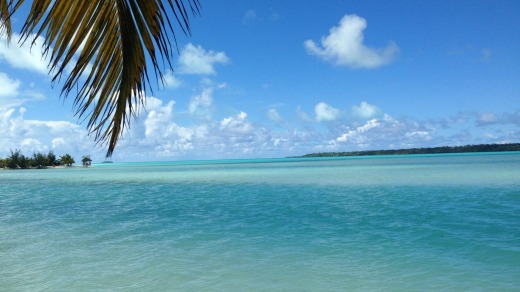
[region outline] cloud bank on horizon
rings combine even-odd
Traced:
[[[455,139],[462,145],[477,143],[502,143],[516,141],[520,131],[502,131],[501,125],[513,125],[520,128],[520,111],[505,114],[500,120],[490,113],[459,113],[457,116],[439,120],[398,119],[384,113],[375,106],[365,102],[352,106],[351,113],[341,111],[322,102],[316,104],[313,121],[300,117],[296,108],[292,117],[281,117],[274,108],[265,112],[277,126],[251,121],[246,111],[241,111],[221,119],[210,119],[191,125],[181,125],[176,121],[177,113],[174,100],[167,103],[154,97],[147,97],[147,108],[140,118],[125,134],[114,156],[116,160],[144,161],[148,160],[242,158],[255,157],[280,157],[305,154],[313,152],[399,148],[438,146],[449,144]],[[73,153],[77,155],[92,153],[100,160],[104,153],[103,148],[95,148],[93,140],[88,138],[86,130],[77,124],[64,121],[50,121],[30,120],[25,118],[26,108],[0,109],[0,148],[4,157],[8,154],[9,149],[21,149],[23,153],[44,152],[51,150],[57,153]],[[293,121],[282,123],[283,119]]]
[[[513,105],[505,112],[494,112],[484,108],[480,110],[458,110],[453,114],[441,116],[414,116],[414,109],[403,106],[404,111],[397,113],[387,111],[388,104],[379,97],[358,97],[348,93],[343,99],[329,98],[326,88],[312,99],[283,99],[275,103],[260,101],[272,90],[253,68],[249,76],[243,73],[233,76],[228,69],[241,66],[239,53],[205,48],[201,45],[190,42],[181,47],[176,71],[165,71],[163,93],[146,96],[146,108],[123,136],[112,158],[118,161],[128,161],[270,157],[280,157],[327,151],[343,151],[492,143],[517,142],[520,135],[520,109]],[[47,76],[47,63],[41,57],[41,39],[32,47],[12,45],[6,46],[2,39],[0,48],[0,157],[7,156],[10,150],[19,149],[27,155],[52,150],[56,153],[70,153],[77,156],[90,154],[96,161],[104,160],[104,148],[95,145],[83,126],[76,121],[67,106],[63,107],[56,96],[43,88],[51,81]],[[396,42],[384,39],[387,43],[386,47],[378,48],[365,42],[367,20],[355,14],[345,14],[318,43],[312,40],[316,35],[303,38],[302,56],[312,60],[317,58],[326,62],[317,62],[323,72],[339,67],[362,69],[372,72],[383,66],[391,67],[403,54]],[[240,22],[247,27],[258,25],[261,14],[249,8]],[[241,83],[244,78],[261,89],[255,91]],[[40,115],[40,111],[70,112],[58,115]],[[283,21],[283,15],[276,13],[277,17],[264,17],[273,22]],[[491,51],[486,48],[486,59],[490,59]],[[287,84],[296,89],[303,84]]]

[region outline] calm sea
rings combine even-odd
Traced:
[[[386,156],[324,159],[279,159],[138,163],[95,165],[90,168],[0,171],[0,291],[80,291],[84,290],[127,291],[311,291],[435,290],[520,291],[520,153],[491,153],[487,154]]]

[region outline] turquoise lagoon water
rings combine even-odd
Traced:
[[[0,171],[0,291],[74,291],[91,290],[114,291],[312,291],[437,290],[518,291],[520,287],[520,153],[497,154],[389,156],[324,159],[280,159],[112,164],[89,168]]]

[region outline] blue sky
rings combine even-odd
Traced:
[[[191,18],[192,37],[177,34],[180,53],[175,60],[174,71],[166,74],[167,86],[155,86],[147,95],[146,107],[121,140],[113,156],[114,161],[127,161],[281,157],[317,152],[386,149],[491,143],[520,142],[520,1],[298,1],[202,1],[201,17]],[[97,161],[103,161],[106,149],[96,145],[73,112],[71,100],[60,100],[60,83],[51,85],[45,61],[41,59],[39,42],[31,49],[17,45],[15,40],[7,47],[3,39],[0,43],[0,157],[8,156],[10,149],[20,149],[27,154],[52,150],[58,154],[69,153],[76,157],[89,154]],[[18,32],[26,14],[21,10],[13,20]]]

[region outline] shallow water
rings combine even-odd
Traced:
[[[201,290],[300,291],[378,290],[516,290],[520,285],[520,155],[512,153],[495,154],[386,156],[333,159],[276,159],[197,162],[127,163],[95,166],[91,168],[0,171],[0,291],[126,290],[149,291],[167,290],[186,291]]]

